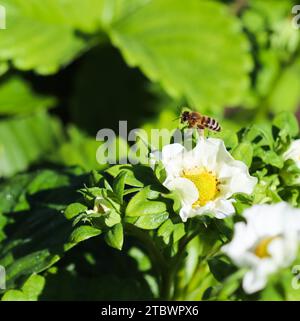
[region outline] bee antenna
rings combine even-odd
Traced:
[[[182,107],[181,106],[177,106],[177,112],[180,113],[182,112]]]
[[[172,120],[175,121],[181,118],[181,116],[177,117],[174,119]]]

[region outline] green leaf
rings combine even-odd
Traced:
[[[45,283],[45,279],[44,277],[39,275],[33,274],[28,278],[22,287],[22,291],[26,294],[29,300],[37,300],[38,296],[40,295],[44,287]]]
[[[297,110],[300,98],[300,79],[299,75],[300,71],[300,60],[298,59],[297,61],[288,68],[287,68],[282,72],[281,76],[275,86],[272,90],[272,94],[270,98],[270,105],[272,108],[272,112],[277,113],[284,111],[296,112]]]
[[[185,230],[185,224],[183,223],[178,223],[174,225],[173,240],[174,243],[178,242],[185,234],[186,233]]]
[[[223,281],[232,274],[233,274],[235,270],[236,270],[234,266],[227,261],[224,257],[216,256],[218,257],[214,257],[208,260],[208,264],[211,272],[218,281],[221,282]]]
[[[106,226],[111,227],[119,223],[120,223],[121,219],[120,214],[113,210],[112,209],[109,213],[104,216],[104,222]]]
[[[65,217],[69,220],[73,219],[76,216],[86,211],[87,209],[88,208],[84,205],[80,203],[73,203],[69,205],[68,206],[64,212]]]
[[[151,186],[147,186],[138,192],[129,202],[125,211],[125,215],[127,222],[131,223],[142,229],[155,229],[159,227],[162,223],[168,219],[169,215],[167,211],[167,206],[166,201],[161,197],[160,192],[151,189]]]
[[[278,189],[280,185],[280,181],[278,176],[279,175],[275,174],[273,175],[262,177],[260,177],[259,182],[256,186],[253,194],[254,196],[254,204],[261,203],[277,203],[282,201],[281,197],[278,194]]]
[[[248,73],[253,65],[249,55],[249,46],[238,19],[228,12],[226,6],[216,1],[180,0],[156,0],[143,3],[128,15],[124,14],[119,20],[115,19],[109,27],[109,33],[114,45],[120,48],[130,66],[139,66],[150,79],[161,83],[168,93],[175,97],[186,96],[190,102],[202,109],[204,108],[238,104],[241,100],[249,83]],[[210,33],[214,37],[208,37]]]
[[[269,164],[278,168],[282,168],[284,164],[284,161],[281,155],[278,155],[275,151],[271,150],[272,151],[266,151],[262,149],[260,149],[256,151],[255,156],[256,156],[260,157],[265,164]]]
[[[270,124],[258,124],[260,125],[255,124],[246,129],[242,136],[243,140],[243,141],[247,141],[252,143],[256,145],[256,147],[266,146],[270,148],[272,148],[274,143],[274,138],[273,138],[271,126],[268,125]]]
[[[162,224],[158,230],[157,235],[160,237],[162,237],[165,244],[169,244],[171,235],[173,233],[174,229],[174,225],[171,219],[168,219]]]
[[[0,185],[0,202],[1,210],[8,219],[6,226],[9,232],[9,237],[3,240],[0,244],[0,265],[4,266],[6,270],[6,281],[7,289],[18,288],[19,290],[22,281],[33,273],[38,273],[45,270],[51,266],[63,256],[64,252],[76,244],[70,244],[68,238],[72,230],[72,224],[64,217],[63,212],[68,204],[74,202],[78,199],[77,189],[87,182],[87,176],[83,175],[79,169],[73,168],[74,169],[46,170],[41,170],[30,173],[19,175],[5,182]]]
[[[138,180],[134,174],[134,170],[132,166],[128,165],[115,165],[106,170],[106,172],[114,177],[117,177],[121,171],[126,171],[127,173],[125,180],[125,184],[128,185],[138,187],[143,187],[144,185],[139,179]]]
[[[155,229],[157,228],[164,222],[169,218],[169,216],[168,212],[164,212],[162,213],[152,214],[142,215],[144,216],[139,216],[137,220],[135,221],[134,225],[142,229],[149,230]]]
[[[8,290],[3,296],[1,300],[2,301],[25,301],[27,300],[27,296],[22,291],[18,290]]]
[[[291,113],[285,112],[279,114],[274,118],[273,123],[276,127],[280,129],[281,133],[279,134],[282,135],[285,133],[293,137],[297,136],[299,132],[299,126],[297,118]]]
[[[8,222],[8,221],[7,217],[2,214],[1,215],[1,210],[0,212],[0,242],[6,238],[6,235],[4,231],[4,228]]]
[[[231,130],[227,129],[222,129],[222,131],[218,133],[211,133],[210,135],[213,137],[215,137],[223,140],[225,144],[225,145],[228,149],[232,149],[236,148],[239,142],[238,143],[238,138],[236,134]]]
[[[161,214],[166,212],[167,208],[166,203],[161,201],[156,200],[154,199],[159,197],[159,192],[151,190],[151,186],[147,186],[135,195],[130,201],[126,209],[126,216],[131,217],[135,217],[149,215]]]
[[[146,185],[151,185],[149,184],[157,185],[161,185],[158,180],[155,176],[153,170],[148,166],[138,164],[133,166],[131,165],[117,165],[113,166],[106,170],[107,173],[114,177],[117,177],[121,171],[123,171],[127,173],[125,180],[125,184],[130,186],[137,187],[143,187]]]
[[[300,184],[300,170],[297,164],[292,160],[288,160],[285,164],[283,169],[280,172],[280,176],[283,180],[285,185],[288,186],[295,186],[293,185],[299,186]]]
[[[53,98],[39,95],[33,92],[29,85],[25,81],[18,77],[11,77],[0,86],[0,115],[14,115],[27,114],[55,106],[56,100]]]
[[[105,240],[108,245],[116,249],[121,250],[123,246],[124,237],[123,226],[121,223],[119,223],[115,225],[109,230],[108,231],[105,236]]]
[[[33,115],[24,117],[0,121],[0,177],[3,176],[7,177],[19,171],[25,170],[29,165],[56,147],[62,139],[61,125],[57,119],[49,116],[46,112],[42,111]]]
[[[253,155],[253,148],[251,143],[249,142],[242,142],[244,143],[240,143],[232,152],[232,156],[237,160],[243,161],[248,167],[250,167],[252,163]]]
[[[123,199],[125,183],[126,178],[127,174],[127,172],[125,171],[121,171],[115,179],[113,183],[113,189],[114,193],[116,196],[119,203],[121,204],[123,203]]]
[[[219,292],[217,300],[223,300],[221,301],[228,300],[229,300],[231,295],[240,287],[242,277],[243,277],[245,273],[245,269],[241,269],[233,273],[226,278],[226,279],[222,281],[222,287]]]
[[[172,237],[173,244],[179,241],[185,234],[185,225],[182,223],[173,224],[173,223],[170,218],[169,220],[168,218],[159,228],[157,234],[158,236],[163,238],[164,243],[167,245],[170,243]]]
[[[104,165],[100,165],[97,161],[95,156],[100,143],[96,141],[94,137],[90,137],[81,131],[75,126],[72,125],[67,128],[68,139],[64,143],[60,145],[58,150],[51,154],[49,158],[55,163],[62,164],[66,166],[74,166],[72,165],[80,166],[86,170],[102,170],[108,166]]]
[[[44,277],[39,275],[33,274],[26,280],[21,289],[22,290],[9,290],[3,295],[2,300],[3,301],[36,301],[43,290],[45,285],[45,279]]]
[[[34,69],[41,74],[48,74],[56,72],[59,68],[66,65],[87,48],[91,44],[76,33],[76,30],[87,33],[94,32],[100,25],[100,17],[103,6],[103,0],[88,0],[84,1],[78,0],[44,0],[42,4],[39,0],[29,0],[25,2],[17,0],[3,0],[1,3],[6,9],[7,22],[8,28],[0,33],[0,60],[6,61],[11,60],[16,68],[24,70]]]
[[[73,243],[78,243],[86,240],[92,237],[94,237],[99,235],[103,232],[99,229],[88,225],[84,225],[77,227],[72,233],[70,237],[70,242]]]
[[[85,188],[80,190],[80,191],[84,196],[85,200],[89,202],[94,201],[95,201],[95,198],[99,197],[103,197],[103,189],[98,187],[92,187],[88,188]]]

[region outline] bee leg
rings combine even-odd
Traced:
[[[203,128],[199,128],[198,126],[197,130],[198,129],[199,136],[202,138],[206,137],[205,136],[205,129]]]

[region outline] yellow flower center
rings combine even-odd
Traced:
[[[270,257],[270,253],[268,251],[268,247],[273,240],[278,237],[269,237],[262,239],[255,248],[254,251],[255,255],[260,258],[262,259],[265,258]]]
[[[218,189],[219,182],[216,176],[212,172],[205,170],[207,169],[201,168],[195,167],[195,168],[188,170],[183,171],[182,176],[183,177],[193,182],[197,189],[199,193],[199,197],[197,201],[192,206],[205,206],[209,202],[215,199],[219,192],[219,187]]]

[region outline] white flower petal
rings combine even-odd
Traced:
[[[252,294],[263,289],[266,286],[267,282],[267,276],[263,274],[260,274],[258,271],[254,270],[249,270],[245,275],[243,279],[243,288],[246,293],[251,294]]]
[[[282,268],[290,266],[297,256],[299,245],[300,221],[300,210],[292,208],[289,204],[283,202],[278,204],[268,205],[257,205],[247,209],[244,213],[247,223],[242,222],[235,224],[234,231],[234,236],[231,242],[223,247],[222,251],[228,255],[237,266],[248,268],[248,271],[245,276],[243,282],[244,290],[248,293],[253,293],[264,288],[269,276]]]
[[[235,213],[235,209],[232,203],[234,202],[232,200],[228,200],[220,199],[215,203],[215,217],[219,219],[223,219]]]
[[[180,210],[179,214],[183,222],[186,222],[187,220],[190,216],[191,210],[192,212],[192,207],[188,205],[183,205],[181,209]]]
[[[222,148],[222,141],[218,139],[208,138],[209,139],[201,138],[200,138],[195,148],[191,151],[192,157],[195,160],[193,165],[195,166],[199,166],[199,165],[207,168],[213,171],[216,167],[217,158],[219,153],[219,149]]]
[[[178,177],[180,174],[183,168],[184,157],[186,153],[184,146],[180,144],[171,144],[163,147],[161,155],[161,159],[163,164],[165,167],[167,174],[174,177]]]
[[[183,210],[185,217],[191,217],[208,213],[212,213],[219,218],[223,218],[234,213],[234,208],[230,199],[231,196],[236,193],[246,193],[251,194],[258,180],[250,176],[247,167],[244,163],[235,160],[227,150],[222,140],[210,138],[200,138],[195,148],[189,151],[179,144],[171,144],[164,147],[161,153],[153,153],[154,157],[159,157],[164,165],[166,171],[167,177],[164,185],[171,190],[175,189],[180,191],[183,205],[190,205]],[[219,182],[220,193],[214,197],[212,192],[212,196],[205,205],[201,206],[193,207],[191,200],[195,202],[199,199],[199,193],[197,186],[205,186],[204,182],[196,186],[193,181],[185,178],[189,182],[189,187],[185,192],[185,185],[181,186],[180,181],[173,182],[182,176],[184,172],[199,170],[201,174],[203,170],[214,176]],[[198,196],[196,199],[196,190]],[[215,188],[210,186],[207,188]]]
[[[272,242],[271,243],[268,248],[268,251],[272,257],[275,264],[279,267],[287,267],[296,259],[298,247],[298,240],[297,236],[294,232],[293,235],[288,235],[284,237],[286,238],[280,238],[276,239]]]
[[[204,206],[197,206],[192,209],[190,216],[191,217],[205,215],[203,214],[215,213],[215,204],[213,202],[209,202]]]
[[[181,157],[185,149],[183,145],[176,143],[177,144],[173,144],[167,145],[163,147],[161,155],[162,155],[162,160],[165,164],[166,163],[175,159],[179,156]]]
[[[248,253],[251,249],[257,240],[256,236],[255,231],[251,230],[244,222],[239,222],[234,225],[234,237],[231,242],[226,245],[222,247],[222,251],[228,255],[237,265],[242,266],[250,266],[256,262],[258,258],[254,258],[252,254],[249,256]]]
[[[233,160],[229,164],[223,163],[220,167],[218,175],[219,175],[221,181],[225,181],[226,184],[223,190],[227,197],[229,197],[236,193],[242,193],[251,194],[253,191],[258,181],[257,178],[251,176],[246,165],[242,162]]]
[[[176,191],[180,197],[182,201],[182,204],[192,206],[193,203],[196,202],[199,196],[198,190],[192,182],[185,178],[179,177],[168,181],[167,179],[164,183],[164,187],[165,186],[171,191]]]

